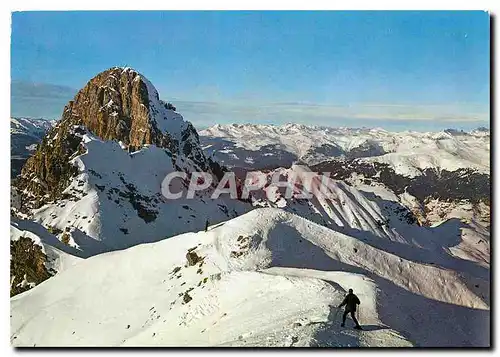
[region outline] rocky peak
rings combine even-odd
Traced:
[[[119,140],[129,151],[136,150],[149,143],[168,150],[174,157],[181,156],[191,159],[201,170],[208,170],[211,162],[206,159],[199,144],[198,135],[191,123],[187,122],[176,112],[171,104],[161,101],[155,88],[144,76],[130,68],[113,67],[93,77],[64,108],[61,119],[53,129],[48,132],[32,157],[28,159],[22,170],[19,183],[23,195],[54,199],[66,188],[68,181],[76,172],[69,160],[85,151],[82,140],[86,131],[104,140]]]
[[[117,140],[134,148],[138,148],[145,144],[154,144],[161,147],[168,147],[173,149],[168,133],[163,133],[159,130],[155,121],[151,116],[149,109],[150,106],[148,88],[143,77],[134,70],[115,67],[101,73],[91,79],[83,89],[78,92],[74,99],[67,104],[62,115],[61,123],[69,123],[73,125],[83,125],[93,133],[104,140]],[[156,92],[152,95],[159,100]]]

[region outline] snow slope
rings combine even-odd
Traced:
[[[298,160],[309,165],[313,165],[323,161],[329,160],[333,157],[362,158],[368,162],[375,161],[388,164],[399,174],[410,176],[419,175],[420,171],[426,168],[445,169],[451,171],[461,168],[470,167],[489,174],[489,152],[490,142],[489,131],[475,130],[469,133],[449,130],[437,133],[429,132],[425,133],[409,131],[401,132],[389,132],[383,129],[375,128],[371,129],[335,128],[289,124],[280,126],[245,124],[231,124],[229,125],[216,125],[200,132],[200,139],[206,153],[215,157],[228,166],[258,169],[266,168],[287,167],[294,161]]]
[[[385,186],[376,182],[366,184],[353,178],[350,183],[344,181],[325,178],[315,180],[317,193],[308,199],[300,198],[303,193],[300,182],[305,182],[312,173],[307,167],[300,165],[293,165],[288,169],[281,168],[265,173],[269,184],[273,175],[280,175],[282,181],[297,179],[291,198],[286,198],[287,188],[274,189],[270,186],[263,191],[252,192],[253,205],[257,207],[275,207],[298,215],[321,225],[360,239],[386,250],[403,249],[409,245],[426,250],[425,256],[434,257],[443,253],[443,247],[450,249],[458,256],[469,259],[475,263],[489,265],[490,238],[489,227],[489,214],[483,218],[482,214],[489,211],[489,207],[481,203],[473,210],[473,205],[467,202],[447,203],[451,207],[446,214],[435,219],[434,214],[445,211],[445,203],[435,200],[428,204],[430,210],[436,213],[429,213],[429,221],[424,226],[422,216],[416,214],[423,209],[408,192],[397,195]],[[449,228],[445,230],[433,229],[443,223]]]
[[[176,144],[177,150],[176,154],[187,156],[201,165],[205,160],[202,149],[199,144],[199,140],[198,135],[192,124],[184,119],[182,115],[173,110],[166,108],[166,103],[159,98],[159,93],[151,82],[141,74],[130,68],[127,67],[122,70],[132,75],[139,74],[134,78],[141,78],[146,85],[148,94],[149,110],[152,121],[162,133],[167,134]]]
[[[64,192],[64,197],[32,211],[32,219],[46,227],[54,227],[62,231],[69,229],[71,237],[69,244],[79,250],[86,257],[111,250],[122,249],[141,243],[158,241],[167,237],[190,231],[202,229],[207,219],[214,224],[247,211],[253,207],[240,201],[234,200],[212,200],[201,195],[189,200],[182,199],[169,201],[161,193],[162,182],[167,174],[178,169],[186,172],[201,171],[194,162],[184,157],[174,157],[168,151],[152,145],[130,154],[114,141],[104,141],[87,132],[83,136],[86,152],[73,158],[73,162],[78,168],[78,173]]]
[[[34,288],[11,299],[11,342],[16,346],[407,346],[489,346],[489,304],[480,289],[473,289],[464,274],[475,275],[477,271],[458,272],[446,266],[444,259],[425,263],[411,246],[405,255],[380,249],[359,239],[316,224],[303,218],[279,209],[256,209],[246,214],[211,227],[208,232],[191,232],[155,243],[136,246],[126,250],[107,253],[86,259]],[[337,306],[348,288],[353,288],[361,300],[359,319],[365,330],[360,332],[347,328],[340,328],[340,312]]]

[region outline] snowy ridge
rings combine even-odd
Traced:
[[[291,198],[285,198],[286,188],[278,190],[269,188],[265,191],[272,193],[269,200],[263,192],[253,194],[253,204],[257,207],[278,207],[285,211],[296,214],[313,222],[353,237],[385,251],[400,254],[405,254],[412,249],[429,262],[445,259],[452,269],[463,270],[462,266],[469,264],[460,260],[468,260],[485,267],[489,268],[490,233],[489,228],[489,207],[482,203],[476,205],[466,202],[448,203],[448,207],[438,200],[429,201],[428,207],[423,207],[408,193],[397,195],[383,185],[376,183],[366,184],[353,180],[349,184],[343,181],[324,179],[317,188],[326,194],[316,194],[310,199],[302,199],[298,196],[304,193],[299,190],[294,192]],[[304,166],[294,165],[289,169],[277,169],[267,173],[269,182],[272,175],[278,173],[284,180],[292,176],[303,177],[311,172]],[[425,218],[420,212],[427,209],[434,211]],[[488,279],[486,272],[482,271],[479,276],[483,279]],[[430,220],[432,224],[423,225],[424,218]],[[460,259],[450,259],[449,254]],[[439,213],[446,215],[434,217]]]
[[[202,171],[195,163],[185,157],[178,157],[175,161],[168,151],[151,145],[131,154],[121,148],[118,142],[110,141],[103,141],[88,132],[83,135],[85,153],[72,159],[73,164],[77,166],[79,173],[72,180],[63,194],[67,197],[45,205],[32,211],[33,220],[47,227],[54,227],[62,231],[69,229],[71,233],[70,245],[84,252],[88,256],[111,250],[126,248],[141,243],[157,241],[166,237],[193,230],[202,229],[207,218],[210,222],[217,222],[247,211],[252,207],[239,201],[202,199],[168,201],[161,195],[161,183],[167,174],[178,169],[188,172]]]
[[[381,250],[361,241],[278,209],[259,209],[210,228],[208,232],[188,233],[156,243],[141,245],[122,251],[104,254],[87,259],[29,291],[12,298],[12,343],[16,346],[321,346],[440,346],[489,345],[489,307],[479,291],[472,291],[468,280],[438,260],[433,265],[421,262],[418,255],[403,257]],[[366,330],[358,332],[340,328],[338,306],[347,288],[353,288],[361,300],[359,318]],[[108,269],[116,265],[121,269]]]
[[[144,76],[140,75],[140,77],[145,84],[147,88],[150,107],[149,109],[158,127],[163,133],[167,133],[179,142],[181,141],[183,132],[188,128],[188,122],[184,121],[183,117],[178,113],[165,107],[165,103],[159,99],[159,95],[156,89],[150,81]]]

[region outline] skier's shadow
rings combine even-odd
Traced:
[[[385,329],[387,329],[389,328],[385,326],[375,325],[364,325],[360,323],[360,324],[363,330],[366,331],[373,331]]]

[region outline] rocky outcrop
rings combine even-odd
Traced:
[[[49,272],[45,266],[46,260],[46,256],[39,245],[35,244],[31,238],[21,237],[17,240],[11,240],[10,247],[11,260],[10,261],[10,275],[11,279],[10,286],[10,296],[13,296],[27,290],[51,277],[53,273]]]
[[[82,141],[84,134],[88,131],[104,140],[117,140],[130,151],[134,151],[149,143],[168,150],[173,156],[182,155],[193,160],[203,170],[210,169],[210,163],[205,157],[199,145],[199,139],[195,129],[190,123],[183,120],[182,116],[172,110],[173,106],[160,100],[157,91],[147,79],[132,69],[114,67],[99,74],[90,80],[65,107],[60,121],[44,138],[33,155],[28,159],[21,172],[17,185],[24,196],[23,202],[31,202],[33,207],[38,207],[48,200],[57,199],[68,185],[69,179],[75,175],[78,170],[69,162],[73,157],[85,151]]]
[[[112,68],[93,77],[84,88],[78,92],[74,99],[67,104],[62,115],[61,123],[68,123],[74,125],[83,125],[93,133],[104,140],[118,140],[137,149],[145,144],[154,144],[160,147],[169,147],[170,141],[169,135],[158,130],[149,110],[149,99],[147,86],[142,76],[138,73],[132,70],[117,68]]]

